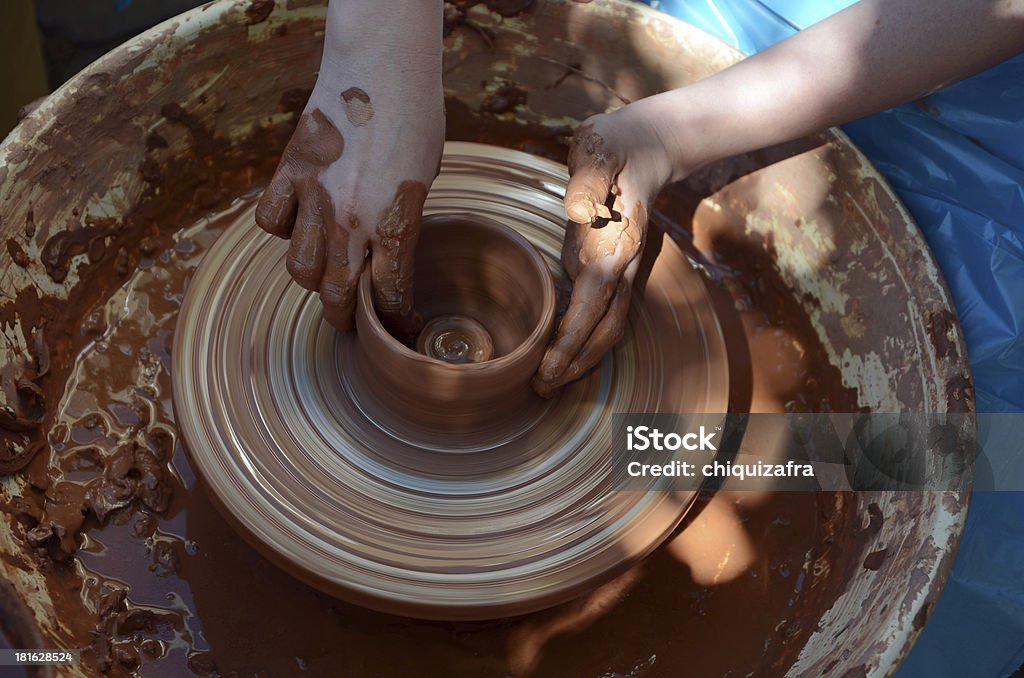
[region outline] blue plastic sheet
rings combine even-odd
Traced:
[[[1024,56],[1020,56],[916,102],[847,125],[843,128],[887,178],[920,225],[947,280],[964,329],[976,387],[979,412],[1024,412]],[[898,674],[899,678],[1008,677],[1024,664],[1024,492],[975,492],[962,542],[952,574],[925,630]],[[848,6],[852,0],[651,0],[647,3],[697,26],[751,55]]]

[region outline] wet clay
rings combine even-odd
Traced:
[[[416,340],[416,351],[424,355],[453,364],[479,363],[490,360],[494,355],[494,345],[489,331],[477,321],[467,316],[454,314],[438,317],[426,323]]]
[[[356,127],[360,127],[366,124],[373,118],[374,112],[372,104],[369,96],[363,89],[356,87],[350,87],[340,94],[343,103],[346,116],[350,123]]]
[[[121,289],[108,268],[98,287],[103,293],[73,336],[78,368],[90,378],[75,378],[50,432],[51,452],[37,456],[31,475],[39,488],[61,481],[83,484],[104,479],[123,439],[138,431],[143,441],[158,429],[173,433],[173,447],[162,446],[171,503],[161,512],[137,500],[112,509],[103,520],[88,514],[76,558],[55,570],[54,577],[83,581],[85,606],[68,600],[90,666],[105,667],[116,674],[144,663],[146,675],[179,675],[184,668],[199,675],[233,671],[307,672],[316,676],[342,665],[355,672],[395,675],[435,667],[440,675],[603,675],[610,669],[623,674],[673,675],[685,669],[718,676],[729,669],[744,673],[787,665],[816,621],[800,614],[819,609],[841,582],[826,571],[812,580],[806,562],[831,562],[837,555],[851,505],[840,496],[803,494],[756,497],[747,494],[702,496],[683,530],[652,558],[576,602],[529,616],[495,622],[457,623],[425,622],[375,613],[330,599],[293,579],[252,551],[209,503],[183,453],[170,402],[170,342],[187,279],[203,253],[243,207],[243,203],[174,236],[173,246],[138,260],[140,268]],[[787,308],[770,286],[751,300],[738,331],[752,337]],[[721,574],[693,567],[700,562],[716,563],[743,543],[745,556]],[[837,407],[850,404],[828,378],[828,368],[810,368],[822,376],[816,383]],[[720,270],[722,284],[743,279],[742,259]],[[754,385],[772,378],[767,366],[748,365]],[[39,510],[27,508],[20,518],[30,527]],[[708,543],[686,537],[693,534],[718,535]],[[806,361],[808,357],[782,352],[783,359]],[[744,612],[753,606],[765,612],[754,617]],[[245,183],[221,182],[244,192]],[[139,300],[125,311],[124,297]],[[721,634],[721,628],[743,629],[732,634]]]
[[[245,212],[211,250],[192,281],[177,324],[174,358],[176,415],[194,463],[227,515],[271,558],[327,592],[380,609],[428,618],[481,619],[532,611],[559,603],[610,577],[650,552],[676,525],[695,495],[687,491],[617,492],[607,462],[614,413],[636,411],[723,412],[727,403],[727,371],[721,337],[699,279],[675,247],[665,243],[649,270],[627,340],[602,371],[545,402],[528,388],[554,327],[555,295],[548,272],[556,266],[565,223],[557,188],[564,185],[565,167],[506,149],[458,143],[447,149],[439,178],[428,197],[417,262],[416,309],[423,319],[467,315],[487,327],[497,357],[481,363],[454,365],[419,355],[387,333],[371,314],[371,278],[360,280],[356,333],[338,336],[324,323],[315,298],[290,284],[281,266],[282,244],[245,225]]]
[[[690,667],[703,656],[702,668],[717,676],[730,668],[742,671],[765,669],[764,640],[770,657],[782,657],[814,623],[798,615],[829,587],[804,568],[805,558],[827,558],[828,540],[843,526],[827,516],[837,509],[808,494],[755,498],[744,494],[701,497],[688,530],[733,534],[736,529],[750,536],[716,548],[733,548],[748,538],[757,545],[738,570],[720,574],[700,573],[698,582],[681,559],[688,548],[703,548],[707,560],[716,560],[714,542],[690,546],[682,535],[650,560],[579,601],[554,610],[512,620],[457,624],[424,622],[378,614],[326,598],[292,579],[253,552],[209,504],[196,482],[178,442],[173,455],[173,502],[162,515],[136,504],[115,510],[105,525],[89,528],[89,541],[78,555],[79,569],[92,585],[109,637],[93,651],[118,668],[144,662],[147,675],[175,675],[185,666],[195,673],[264,671],[290,673],[303,667],[315,676],[343,666],[357,672],[397,675],[434,666],[440,675],[603,675],[608,666],[625,675],[639,667],[651,675],[674,675],[672,667]],[[147,345],[136,332],[146,326],[165,336],[174,326],[173,310],[180,301],[185,277],[224,222],[215,222],[181,236],[167,263],[140,277],[131,287],[136,297],[163,301],[148,310],[160,324],[119,322],[123,330],[107,336],[114,370],[98,372],[95,393],[131,393],[131,375],[144,355],[126,355],[115,348],[129,341]],[[168,374],[159,370],[159,419],[171,422]],[[99,405],[114,438],[123,430],[113,413],[125,415],[114,400]],[[745,603],[767,611],[755,618],[742,613]],[[721,628],[742,629],[749,642],[738,642],[738,634],[721,634]],[[658,654],[658,671],[649,665],[651,654]],[[164,361],[168,346],[154,346]],[[65,454],[83,446],[71,443]]]
[[[622,162],[615,153],[605,150],[603,138],[588,125],[581,128],[574,136],[569,156],[569,170],[572,175],[584,164],[588,170],[589,185],[582,185],[576,193],[566,194],[567,215],[573,221],[580,224],[590,224],[597,218],[609,219],[613,215],[605,204],[593,201],[592,196],[601,192],[604,186],[613,186],[616,176],[622,167]]]
[[[245,10],[248,25],[253,25],[261,23],[267,20],[270,15],[273,11],[275,4],[273,0],[249,0],[249,3]]]
[[[492,114],[499,114],[510,113],[515,107],[527,104],[527,93],[513,83],[506,82],[485,97],[481,104],[481,111]]]
[[[323,271],[324,245],[324,218],[334,220],[333,203],[318,180],[320,173],[341,156],[344,149],[344,139],[332,122],[317,108],[302,115],[292,138],[284,152],[272,181],[259,201],[255,217],[257,223],[268,233],[293,240],[287,264],[297,283],[315,291]],[[304,197],[305,214],[298,215],[300,191]],[[302,228],[299,232],[292,232],[297,218]]]
[[[414,294],[413,285],[414,280],[408,273],[413,270],[412,262],[417,244],[423,203],[427,194],[427,188],[423,183],[412,180],[405,180],[399,186],[391,206],[381,215],[375,228],[376,242],[371,250],[370,269],[374,307],[389,328],[398,334],[413,335],[420,330],[422,319],[414,312],[413,305]]]
[[[554,327],[556,296],[547,262],[528,240],[501,223],[468,215],[437,215],[425,217],[416,250],[415,285],[415,314],[427,323],[414,342],[405,334],[386,329],[377,315],[372,293],[372,276],[364,276],[360,284],[360,302],[357,309],[358,348],[366,380],[352,382],[352,391],[369,395],[377,404],[371,408],[375,415],[390,419],[392,411],[402,413],[390,428],[432,443],[451,435],[474,437],[481,443],[504,438],[509,430],[518,430],[525,411],[537,410],[528,385],[539,364]],[[422,359],[434,353],[442,355],[441,361]]]
[[[357,216],[338,213],[332,197],[322,181],[323,172],[343,155],[345,144],[342,134],[320,109],[315,108],[300,117],[297,129],[286,148],[276,172],[256,208],[255,221],[265,232],[289,240],[286,268],[292,279],[304,288],[318,293],[327,321],[342,331],[352,330],[358,276],[364,266],[366,247],[372,247],[371,266],[377,308],[390,326],[401,332],[416,333],[421,322],[412,312],[412,282],[409,272],[426,187],[419,181],[403,180],[397,188],[391,205],[380,214],[372,225],[373,230],[363,233]],[[352,87],[341,96],[350,98],[352,106],[346,105],[347,116],[368,120],[367,109],[360,104],[362,91]],[[282,97],[282,106],[295,111],[298,96],[286,92]]]
[[[914,606],[920,592],[930,597],[912,621],[919,630],[934,602],[956,546],[927,537],[920,549],[899,547],[904,536],[915,546],[936,517],[927,501],[878,499],[886,511],[847,494],[702,494],[677,535],[643,563],[574,602],[528,616],[476,623],[425,622],[373,612],[329,598],[284,573],[254,551],[210,504],[184,454],[170,405],[169,344],[190,273],[239,208],[267,183],[292,128],[256,121],[251,96],[262,91],[270,103],[258,115],[299,115],[312,84],[321,20],[294,20],[264,43],[247,44],[241,18],[227,27],[203,32],[178,59],[145,69],[151,43],[104,63],[113,76],[93,68],[57,98],[60,124],[41,132],[41,120],[30,116],[20,130],[36,136],[37,150],[10,144],[0,174],[20,189],[3,197],[4,231],[30,258],[71,219],[79,230],[90,207],[84,196],[107,191],[112,176],[85,162],[125,148],[148,190],[107,241],[98,261],[80,253],[70,265],[66,298],[28,288],[0,307],[0,321],[25,333],[21,357],[4,365],[4,391],[50,367],[35,383],[44,396],[42,421],[33,416],[34,388],[24,388],[26,432],[2,427],[4,459],[27,468],[5,479],[21,493],[22,507],[2,507],[18,545],[0,554],[7,569],[45,577],[43,588],[61,621],[46,620],[47,642],[82,648],[87,676],[101,669],[120,676],[142,665],[143,675],[335,674],[547,676],[782,674],[818,627],[830,629],[813,654],[840,644],[809,676],[854,661],[863,668],[893,647],[844,620],[824,622],[821,615],[848,585],[869,585],[860,619]],[[779,263],[794,244],[742,230],[749,216],[815,215],[838,239],[828,271],[838,270],[836,288],[874,301],[850,317],[851,326],[872,325],[863,341],[850,344],[854,358],[877,350],[882,364],[899,372],[899,403],[947,404],[958,412],[974,406],[962,340],[956,331],[941,347],[934,375],[923,368],[926,346],[907,343],[913,325],[878,294],[869,276],[897,280],[876,240],[891,248],[910,284],[897,290],[896,306],[941,315],[949,302],[919,236],[876,175],[843,140],[830,136],[782,154],[762,154],[718,168],[662,195],[651,234],[667,234],[700,269],[712,294],[729,350],[730,408],[739,411],[850,411],[860,407],[856,386],[846,383],[830,350],[848,340],[814,304],[820,297],[779,272]],[[492,21],[480,6],[451,26],[455,38],[481,58],[451,62],[445,78],[458,96],[447,99],[449,138],[499,144],[565,162],[571,124],[622,100],[603,81],[631,99],[697,79],[735,60],[718,45],[623,4],[607,16],[562,18],[560,3],[537,3],[522,23]],[[156,449],[160,430],[174,434],[163,482],[172,488],[169,505],[159,513],[137,498],[97,519],[80,491],[47,495],[50,486],[105,480],[114,459],[134,460],[127,442]],[[241,48],[274,50],[287,81],[253,80],[243,64],[225,73],[200,101],[188,99],[198,78]],[[51,546],[32,547],[25,536],[50,510],[71,528],[86,513],[74,558],[56,562]],[[739,181],[723,200],[700,202],[737,176],[796,153],[813,153],[816,166],[767,172],[772,182]],[[486,87],[508,80],[509,68],[531,104],[500,114],[480,111]],[[807,200],[806,180],[835,173],[834,201],[782,209],[773,199]],[[895,525],[901,530],[877,573],[863,568],[864,547]],[[621,21],[643,20],[647,32],[633,45],[625,44]],[[180,23],[156,38],[171,46],[195,29]],[[798,261],[813,260],[817,252],[797,239]],[[776,233],[792,234],[810,226],[779,222]],[[949,511],[965,515],[963,499],[945,498]],[[539,56],[519,54],[526,35],[527,31]],[[635,65],[671,61],[671,73]],[[906,591],[891,588],[903,573],[912,577]],[[51,278],[37,261],[31,273],[44,282]],[[933,402],[930,382],[949,392]],[[288,0],[287,9],[310,6],[309,0]],[[33,169],[17,166],[31,155]]]
[[[809,588],[803,563],[836,558],[834,538],[850,515],[850,504],[830,495],[702,495],[686,527],[654,557],[579,600],[543,613],[498,622],[432,623],[379,614],[327,598],[286,575],[252,551],[210,505],[184,455],[170,403],[169,345],[186,283],[204,251],[245,206],[245,201],[170,238],[171,228],[144,251],[124,250],[138,270],[127,283],[112,269],[96,269],[95,302],[83,304],[87,321],[75,323],[69,348],[92,377],[78,379],[66,398],[81,405],[50,407],[66,413],[52,424],[50,452],[37,455],[29,474],[36,489],[17,516],[26,531],[46,519],[45,489],[63,481],[83,485],[105,481],[124,439],[136,437],[148,450],[154,430],[174,432],[173,449],[160,445],[171,501],[161,513],[138,498],[105,512],[103,520],[89,508],[84,490],[69,517],[62,531],[75,536],[77,523],[87,536],[64,541],[80,545],[76,557],[54,571],[64,590],[76,580],[84,581],[83,603],[67,602],[89,665],[122,671],[144,663],[147,674],[261,670],[289,672],[302,667],[315,674],[336,666],[395,675],[433,665],[441,672],[528,675],[603,675],[610,667],[622,673],[650,671],[652,654],[668,673],[674,666],[714,673],[759,670],[769,658],[774,666],[786,666],[815,622],[799,614],[817,609],[842,583],[825,569]],[[764,326],[801,315],[785,303],[787,292],[783,286],[751,289],[744,322],[731,330],[755,338]],[[822,375],[815,383],[837,408],[854,404],[830,378],[826,359],[784,351],[778,356]],[[501,134],[556,158],[565,154],[564,135],[547,130],[510,128]],[[749,538],[758,545],[732,570],[717,574],[694,567],[701,562],[716,562]],[[273,158],[254,174],[252,166],[217,179],[222,191],[245,194],[252,176],[269,177]],[[453,99],[447,103],[455,136],[495,135],[494,125],[479,131]],[[743,280],[747,263],[742,256],[713,271],[726,300],[730,284]],[[772,372],[742,361],[729,378],[733,383],[772,381]],[[181,223],[169,208],[203,210],[193,194],[163,206],[170,224]],[[686,534],[720,534],[713,543],[689,542]],[[50,559],[55,553],[49,542],[30,557]],[[766,612],[755,620],[741,612],[753,605]],[[722,637],[721,628],[743,628],[742,636]],[[157,380],[145,389],[135,382],[146,374]],[[146,301],[123,311],[123,297]],[[675,241],[688,249],[685,231]],[[181,169],[161,167],[162,176]],[[803,337],[813,347],[813,331]]]

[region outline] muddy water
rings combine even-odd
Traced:
[[[470,623],[425,622],[376,613],[330,599],[278,570],[250,549],[218,515],[199,486],[179,442],[172,411],[169,357],[177,313],[190,275],[225,224],[254,198],[249,197],[180,231],[140,259],[138,268],[115,293],[88,313],[80,331],[85,346],[77,358],[49,434],[52,456],[41,455],[27,472],[56,506],[61,494],[91,493],[80,546],[70,564],[84,580],[82,595],[96,615],[87,661],[118,674],[140,668],[145,676],[179,676],[187,669],[196,674],[283,675],[308,674],[549,676],[773,674],[790,663],[817,621],[814,612],[835,594],[838,583],[828,565],[836,554],[835,535],[847,529],[848,510],[841,495],[724,493],[703,496],[679,533],[650,559],[595,592],[561,607],[520,618]],[[798,341],[775,327],[786,304],[765,299],[763,282],[748,291],[746,305],[732,303],[732,318],[749,338],[756,360],[738,363],[761,409],[783,409],[796,388],[775,389],[779,373],[814,371]],[[718,293],[723,303],[743,285],[743,271],[718,261]],[[129,483],[131,491],[118,492],[117,481]]]
[[[43,306],[37,326],[60,351],[45,384],[49,449],[42,449],[22,473],[31,485],[21,502],[3,508],[18,521],[26,544],[25,562],[47,574],[68,643],[84,647],[87,666],[121,676],[138,670],[145,676],[238,675],[547,676],[775,675],[791,663],[844,581],[843,555],[859,527],[850,498],[841,495],[725,493],[702,496],[675,537],[650,558],[598,590],[564,606],[519,618],[470,623],[425,622],[375,613],[328,598],[276,569],[253,551],[214,510],[198,483],[181,447],[171,407],[170,348],[177,315],[190,273],[234,214],[249,207],[260,184],[268,179],[288,131],[264,136],[241,152],[194,130],[195,154],[152,175],[164,192],[154,193],[128,221],[117,254],[98,252],[75,307]],[[736,237],[730,223],[697,220],[691,229],[697,194],[670,194],[658,205],[675,223],[666,226],[675,241],[700,264],[714,298],[729,350],[731,408],[738,411],[855,410],[856,395],[844,389],[792,291],[774,274],[765,252]],[[565,161],[564,134],[486,120],[483,124],[457,100],[448,101],[449,138],[509,145]],[[195,215],[211,208],[217,212],[197,221]],[[78,355],[68,372],[64,355]],[[223,197],[246,194],[228,206]]]

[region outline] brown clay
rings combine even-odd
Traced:
[[[898,624],[905,613],[918,630],[942,587],[965,511],[964,498],[724,493],[702,496],[679,533],[651,558],[577,601],[541,613],[485,623],[435,623],[375,613],[328,598],[275,567],[250,548],[210,504],[183,452],[169,401],[170,338],[193,266],[238,214],[228,203],[265,186],[313,82],[324,21],[306,10],[318,0],[287,0],[265,22],[288,21],[268,39],[244,3],[214,3],[201,16],[222,15],[214,22],[174,22],[92,67],[25,121],[0,152],[0,230],[28,253],[38,285],[12,284],[0,310],[0,321],[25,333],[24,355],[4,364],[4,389],[36,374],[43,353],[53,360],[38,382],[45,408],[43,421],[15,431],[0,421],[3,459],[29,465],[6,480],[19,496],[5,495],[2,566],[25,600],[52,599],[54,614],[37,616],[48,643],[85,648],[83,672],[125,675],[141,662],[143,674],[272,673],[415,675],[542,676],[784,674],[811,641],[812,662],[795,675],[894,668],[914,637],[881,638],[865,625],[821,617],[843,591],[854,598],[858,616]],[[922,239],[875,172],[840,135],[831,132],[795,147],[739,159],[664,194],[656,207],[670,218],[651,225],[700,265],[725,330],[730,359],[730,407],[743,411],[858,410],[870,395],[849,384],[831,352],[874,356],[900,380],[891,387],[901,408],[972,409],[973,397],[963,341],[956,322],[932,351],[928,331],[892,308],[943,318],[950,301]],[[635,4],[548,2],[509,22],[479,6],[468,10],[470,23],[454,25],[445,84],[450,87],[448,137],[523,149],[564,162],[571,125],[612,105],[697,79],[736,60],[722,45]],[[159,513],[138,499],[110,511],[101,525],[80,492],[58,491],[62,483],[87,484],[119,471],[126,439],[159,451],[172,501]],[[37,252],[61,230],[93,230],[83,219],[111,184],[111,172],[88,171],[100,166],[128,172],[122,229],[104,238],[107,249],[95,260],[60,250],[70,274],[55,293]],[[810,212],[836,240],[828,268],[816,271],[853,299],[871,298],[869,332],[859,339],[847,338],[838,324],[844,309],[819,309],[820,293],[797,288],[780,260],[819,261],[803,220]],[[65,565],[25,538],[41,519],[70,528],[76,523],[75,506],[85,513],[83,548]],[[478,116],[484,96],[479,83],[512,78],[530,96],[508,116]],[[235,65],[199,102],[189,97],[197,78],[206,79],[240,50],[258,52],[269,60]],[[186,224],[197,224],[164,250],[140,246],[153,235],[171,236]],[[864,556],[888,545],[883,576],[862,567]],[[139,302],[122,317],[103,311],[126,291]],[[898,271],[907,281],[884,297],[872,296],[877,278],[896,279]],[[792,242],[749,231],[755,213]],[[825,203],[815,200],[814,177],[835,176]],[[927,531],[938,520],[954,536],[952,545]],[[720,577],[699,568],[729,558],[729,569]],[[623,21],[647,31],[634,44]],[[30,348],[45,325],[42,352]],[[268,63],[286,79],[266,77]],[[671,62],[669,70],[636,67]],[[515,49],[533,44],[537,55]],[[284,112],[284,124],[266,122]]]
[[[725,412],[728,396],[723,342],[702,283],[674,246],[665,242],[644,261],[644,289],[637,300],[625,341],[602,369],[546,402],[528,387],[552,332],[556,297],[548,278],[564,234],[564,212],[555,194],[565,186],[565,166],[498,148],[456,143],[426,201],[425,234],[417,251],[416,313],[427,321],[453,315],[470,317],[488,330],[496,355],[489,361],[455,365],[419,354],[390,334],[372,312],[372,273],[360,279],[356,334],[337,334],[325,321],[316,298],[291,284],[281,265],[284,244],[245,226],[245,212],[208,253],[190,284],[177,326],[173,360],[176,413],[191,457],[224,514],[265,554],[297,576],[334,595],[385,611],[439,619],[482,619],[537,610],[567,600],[642,558],[668,535],[696,496],[692,491],[616,492],[608,459],[614,412]],[[651,479],[650,489],[664,489],[662,480]]]
[[[374,310],[371,276],[364,274],[360,282],[356,321],[359,351],[365,371],[357,388],[374,401],[373,410],[405,435],[425,439],[458,435],[476,435],[480,441],[499,439],[520,428],[539,406],[528,385],[541,361],[554,325],[556,300],[553,283],[545,260],[525,238],[500,223],[470,215],[436,215],[424,219],[416,254],[416,313],[436,330],[438,321],[448,323],[467,342],[465,353],[491,353],[490,358],[446,361],[413,350],[385,329]]]

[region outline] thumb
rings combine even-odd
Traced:
[[[598,218],[611,218],[611,213],[605,204],[616,177],[624,164],[619,155],[607,149],[603,138],[593,130],[592,125],[586,125],[576,132],[570,151],[568,164],[571,177],[567,186],[564,202],[567,215],[571,221],[582,224],[589,224]]]

